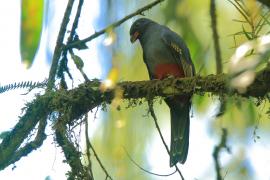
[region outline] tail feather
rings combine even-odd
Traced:
[[[190,121],[189,112],[191,104],[188,102],[184,104],[182,103],[173,104],[168,102],[166,103],[170,106],[171,122],[171,136],[170,157],[170,166],[172,166],[179,162],[182,164],[184,164],[187,158],[188,151],[189,145],[189,131]]]

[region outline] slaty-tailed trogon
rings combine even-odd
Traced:
[[[149,19],[144,18],[140,18],[133,23],[130,29],[130,34],[132,43],[139,39],[141,45],[143,50],[143,58],[149,72],[150,79],[162,79],[169,76],[180,77],[189,77],[195,75],[195,69],[190,56],[189,50],[181,37],[167,27],[159,24]],[[189,113],[191,105],[190,96],[175,96],[164,99],[170,109],[171,121],[171,135],[170,158],[170,166],[174,165],[178,162],[184,164],[187,158],[189,143],[189,132],[190,120]]]

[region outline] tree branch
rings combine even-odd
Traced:
[[[229,152],[230,152],[230,150],[227,146],[226,144],[227,140],[227,136],[228,134],[227,129],[223,128],[222,131],[221,139],[219,144],[215,146],[213,153],[213,156],[215,165],[216,175],[217,175],[216,179],[218,180],[222,180],[224,179],[221,174],[221,169],[219,159],[221,150],[224,148]]]
[[[157,0],[141,8],[130,14],[126,16],[120,20],[112,24],[101,30],[82,40],[77,40],[66,45],[65,49],[74,48],[80,46],[85,43],[90,41],[105,33],[110,29],[115,28],[119,26],[126,21],[131,18],[137,15],[139,15],[143,13],[145,11],[150,9],[156,5],[166,0]]]
[[[78,26],[79,20],[81,13],[82,8],[84,1],[85,0],[79,0],[79,4],[78,5],[77,10],[72,26],[72,28],[71,28],[69,37],[67,41],[69,43],[73,40],[76,33],[76,30]]]
[[[14,128],[3,140],[0,145],[0,169],[3,169],[9,165],[14,153],[19,147],[30,132],[36,125],[41,118],[44,117],[51,112],[59,112],[69,117],[61,120],[63,124],[73,124],[75,121],[94,108],[104,103],[110,103],[114,98],[114,88],[105,92],[100,91],[100,80],[94,80],[82,84],[78,87],[68,91],[64,90],[52,91],[40,96],[37,96],[35,100],[27,106],[26,112],[20,119],[18,124]],[[157,96],[165,97],[177,95],[192,94],[197,94],[202,95],[207,92],[209,92],[215,95],[239,95],[245,97],[263,97],[270,92],[270,65],[267,68],[260,72],[258,72],[255,81],[247,89],[245,93],[241,94],[235,90],[228,88],[228,81],[229,77],[225,74],[211,75],[204,77],[197,76],[189,78],[170,78],[162,80],[141,81],[133,82],[122,82],[117,84],[117,89],[121,88],[123,93],[122,99],[135,99],[144,98],[148,99]]]
[[[89,128],[88,125],[88,114],[85,114],[85,119],[84,117],[85,125],[85,130],[86,146],[86,153],[88,165],[87,163],[88,172],[89,171],[91,176],[94,177],[93,175],[92,166],[91,156],[90,149],[90,142],[88,128]]]
[[[66,8],[59,32],[57,39],[56,45],[54,50],[52,62],[49,74],[47,90],[49,91],[53,88],[55,80],[55,78],[59,61],[60,58],[62,53],[63,41],[65,36],[66,28],[68,24],[70,16],[74,2],[74,0],[69,0],[69,1]]]
[[[118,83],[117,88],[122,89],[123,93],[122,99],[133,99],[153,97],[158,96],[165,97],[177,95],[196,94],[202,95],[207,92],[209,92],[215,95],[237,95],[245,97],[264,97],[270,90],[270,68],[268,68],[263,71],[259,72],[254,82],[247,88],[246,92],[242,94],[233,89],[229,89],[228,84],[228,76],[224,74],[214,75],[209,75],[205,77],[197,76],[189,78],[170,78],[162,80],[141,81],[133,82],[124,82]],[[114,88],[105,92],[101,92],[99,89],[101,83],[97,79],[89,82],[81,84],[79,87],[68,91],[59,91],[51,94],[53,101],[50,106],[54,107],[54,109],[62,112],[66,109],[70,109],[70,119],[73,120],[79,118],[79,117],[95,107],[103,103],[110,103],[114,97]],[[65,123],[71,123],[70,121]]]
[[[39,121],[42,123],[41,119],[47,119],[47,115],[49,114],[50,110],[48,106],[49,102],[51,101],[50,97],[40,96],[32,102],[27,105],[27,109],[25,113],[20,119],[18,123],[15,126],[2,141],[0,145],[0,170],[4,169],[5,168],[16,160],[18,160],[23,156],[23,149],[21,149],[22,151],[18,151],[20,155],[21,156],[14,157],[14,153],[18,155],[16,152],[23,142],[27,137]],[[39,130],[42,134],[43,127],[42,126]],[[46,127],[46,122],[45,125]],[[37,138],[39,137],[38,135]]]
[[[38,149],[43,143],[46,138],[47,137],[45,133],[45,129],[47,124],[47,118],[45,117],[40,120],[39,121],[38,131],[36,136],[34,140],[28,143],[23,147],[21,148],[13,154],[12,158],[9,162],[9,164],[12,164],[18,161],[23,157],[26,156],[34,150]]]
[[[219,38],[217,27],[217,23],[216,8],[216,0],[211,0],[210,4],[210,8],[211,24],[213,35],[214,45],[215,49],[216,63],[216,73],[218,74],[222,73],[223,70],[222,65],[221,51],[220,47]]]

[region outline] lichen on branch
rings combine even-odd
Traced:
[[[77,119],[92,109],[104,103],[111,103],[114,98],[115,90],[120,88],[122,91],[122,99],[134,99],[147,98],[145,99],[153,98],[157,96],[166,97],[177,95],[192,94],[197,94],[202,95],[205,93],[210,93],[214,95],[237,95],[245,97],[254,97],[261,98],[270,92],[270,68],[266,68],[266,69],[258,73],[254,82],[247,88],[245,93],[240,93],[236,90],[230,88],[228,84],[229,76],[225,74],[213,75],[209,75],[204,77],[198,76],[187,78],[170,78],[162,80],[150,80],[131,82],[120,82],[114,89],[110,89],[103,92],[100,89],[101,82],[98,80],[94,80],[82,84],[78,87],[68,91],[58,91],[53,94],[53,101],[49,105],[57,111],[62,111],[68,108],[70,119]]]

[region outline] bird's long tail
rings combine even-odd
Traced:
[[[188,151],[189,145],[189,133],[190,119],[189,115],[190,107],[191,105],[189,101],[185,103],[179,102],[174,101],[173,103],[166,101],[170,108],[171,122],[171,136],[170,157],[170,166],[174,166],[178,161],[182,164],[184,164],[187,158]]]

